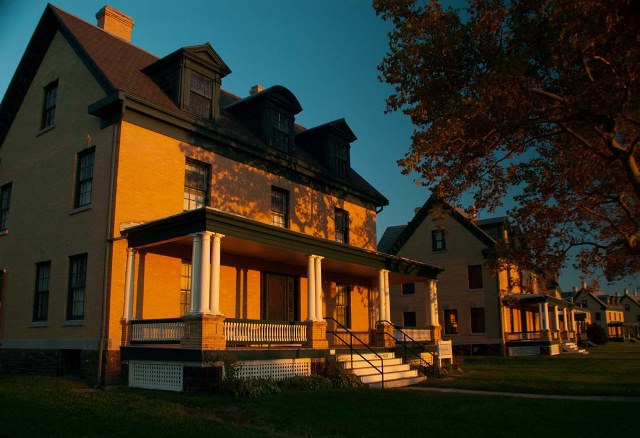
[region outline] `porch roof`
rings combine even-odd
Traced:
[[[227,213],[209,207],[205,207],[122,229],[121,234],[127,239],[129,247],[144,248],[172,242],[191,245],[191,234],[206,231],[218,233],[225,235],[222,246],[223,253],[227,253],[258,258],[291,265],[306,266],[308,255],[312,254],[324,257],[323,266],[330,270],[357,275],[376,276],[379,269],[386,269],[390,271],[390,283],[397,283],[414,281],[418,278],[436,279],[442,268],[401,257],[364,249],[326,239],[316,237],[249,219],[243,216]]]
[[[539,294],[515,294],[507,297],[503,298],[503,302],[507,304],[514,301],[519,304],[525,305],[530,304],[535,304],[542,303],[546,302],[550,304],[557,305],[562,308],[573,308],[577,306],[575,304],[549,295]]]

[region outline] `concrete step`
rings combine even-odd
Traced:
[[[353,356],[354,361],[357,359],[361,360],[363,357],[369,360],[379,359],[380,356],[382,359],[390,359],[395,358],[395,352],[379,352],[378,355],[371,353],[367,353],[361,352],[360,354],[354,353]],[[336,360],[339,362],[351,361],[351,354],[340,354],[336,356]]]
[[[381,360],[377,359],[369,360],[369,362],[365,361],[360,358],[359,357],[357,361],[355,357],[353,363],[349,361],[340,362],[341,366],[345,369],[351,369],[353,370],[361,368],[370,368],[373,364],[373,366],[380,367],[382,362],[384,361],[385,369],[389,365],[397,365],[403,363],[401,358],[385,359]]]
[[[384,371],[385,375],[394,372],[400,372],[410,370],[410,365],[401,363],[393,365],[388,365],[385,362],[384,368],[378,367],[379,370]],[[364,376],[377,374],[378,375],[380,374],[376,369],[371,367],[365,368],[358,368],[350,370],[357,376]]]
[[[409,386],[421,383],[427,380],[426,376],[418,376],[414,377],[389,380],[385,379],[384,388],[393,388]],[[382,388],[382,382],[373,382],[368,385],[369,387],[374,388]]]
[[[384,378],[385,382],[400,379],[418,377],[418,373],[417,370],[408,370],[404,371],[392,372],[389,373],[385,372]],[[359,376],[361,381],[366,384],[382,381],[382,375],[377,372],[374,374]]]

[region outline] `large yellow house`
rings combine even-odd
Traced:
[[[434,264],[445,269],[438,281],[438,314],[444,340],[451,340],[457,352],[465,354],[493,354],[524,355],[557,354],[564,350],[575,351],[577,323],[575,306],[562,298],[559,292],[546,286],[537,274],[511,265],[496,274],[487,269],[487,259],[497,242],[508,238],[509,228],[505,217],[477,220],[446,202],[431,196],[407,224],[387,228],[379,243],[379,249],[387,253]],[[424,289],[410,283],[391,288],[391,321],[405,327],[428,325],[424,304],[427,300]]]
[[[389,201],[351,168],[350,147],[356,137],[343,119],[306,129],[294,122],[302,107],[294,95],[283,86],[254,87],[248,96],[239,97],[222,90],[221,83],[231,70],[209,44],[180,48],[160,59],[130,43],[132,19],[107,6],[97,14],[97,27],[49,4],[43,14],[0,106],[0,362],[4,370],[55,373],[76,373],[112,384],[126,378],[131,384],[180,390],[206,380],[219,353],[230,349],[252,375],[307,371],[322,364],[340,346],[358,344],[394,347],[394,329],[389,325],[390,287],[411,281],[433,291],[439,269],[424,263],[376,251],[376,211]]]

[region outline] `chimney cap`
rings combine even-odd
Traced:
[[[252,96],[258,93],[259,93],[265,89],[266,88],[259,84],[256,84],[250,88],[249,94]]]

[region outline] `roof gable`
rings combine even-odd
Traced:
[[[446,213],[471,233],[477,239],[489,248],[495,247],[496,241],[492,238],[472,221],[465,213],[446,202],[432,195],[419,210],[408,224],[400,233],[395,240],[388,248],[390,254],[397,254],[425,220],[429,217],[438,206]]]

